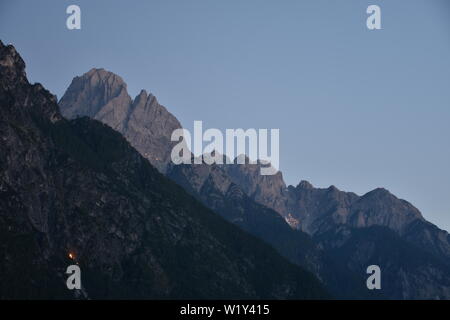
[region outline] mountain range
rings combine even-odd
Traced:
[[[127,87],[120,77],[102,69],[93,69],[85,74],[74,79],[59,103],[63,115],[69,118],[88,116],[101,121],[122,133],[142,155],[206,206],[241,228],[273,246],[280,253],[292,262],[305,268],[315,274],[334,296],[345,298],[381,298],[403,299],[426,298],[450,298],[450,237],[448,233],[425,220],[419,210],[406,201],[399,199],[383,188],[376,189],[362,196],[338,190],[334,185],[326,189],[314,188],[308,181],[302,181],[295,187],[286,185],[280,172],[272,176],[260,175],[260,165],[247,160],[245,165],[234,164],[230,165],[172,165],[168,156],[172,148],[170,137],[174,129],[181,128],[179,121],[158,103],[147,106],[146,112],[141,112],[140,125],[133,120],[134,104],[124,90],[113,90],[108,79],[116,79],[114,85],[123,88]],[[386,275],[382,292],[369,292],[365,287],[365,268],[372,264],[379,265]],[[115,106],[120,110],[128,110],[117,119],[104,116],[110,113],[111,106],[121,101],[123,96],[127,97],[125,106]],[[126,125],[116,126],[123,118],[134,127],[140,126],[142,135],[138,137],[130,135]],[[167,123],[173,126],[160,126],[155,130],[146,130],[153,123]],[[152,153],[143,150],[158,150],[157,160]],[[116,92],[105,98],[105,92]],[[157,141],[166,141],[163,146]],[[96,101],[103,101],[101,105]]]
[[[262,241],[242,231],[210,210],[161,173],[117,132],[101,122],[84,117],[68,121],[61,115],[56,98],[40,84],[30,84],[26,78],[24,62],[13,46],[0,44],[0,184],[0,299],[245,299],[317,299],[329,296],[315,276],[288,261]],[[66,267],[77,264],[80,268],[82,276],[82,290],[70,291],[66,286]],[[150,97],[147,104],[136,102],[134,109],[157,106]],[[113,87],[118,83],[111,77],[109,82]],[[109,92],[104,92],[107,99]]]
[[[68,252],[72,253],[86,274],[81,298],[265,298],[289,299],[308,298],[393,299],[450,299],[450,235],[427,221],[413,205],[380,188],[361,196],[332,187],[323,190],[304,180],[296,186],[286,186],[281,171],[272,176],[260,176],[260,163],[218,165],[173,165],[169,158],[174,143],[170,139],[173,130],[181,128],[179,121],[150,94],[143,90],[133,99],[129,96],[125,82],[117,75],[103,69],[93,69],[74,79],[64,95],[59,101],[39,84],[28,84],[24,63],[13,47],[0,45],[0,102],[1,122],[0,229],[1,245],[0,283],[14,279],[10,284],[1,288],[0,297],[20,297],[27,291],[27,297],[74,297],[64,288],[63,267],[69,263]],[[374,264],[380,266],[382,273],[382,290],[368,290],[366,267]],[[19,272],[25,272],[26,276],[18,277]],[[23,266],[31,266],[27,272]]]

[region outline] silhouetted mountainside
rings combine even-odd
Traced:
[[[308,235],[298,230],[293,230],[277,212],[254,201],[243,192],[239,186],[232,182],[224,169],[225,165],[214,165],[203,164],[199,165],[173,165],[167,175],[175,181],[191,194],[226,219],[259,238],[263,239],[292,261],[318,274],[323,267],[321,259],[321,253]]]
[[[373,298],[373,293],[368,291],[365,285],[364,273],[357,275],[352,275],[345,265],[341,265],[341,261],[333,261],[329,259],[324,250],[317,245],[309,235],[299,230],[293,229],[277,212],[254,201],[236,184],[232,182],[225,169],[228,165],[218,165],[199,164],[195,165],[173,165],[168,172],[168,176],[179,184],[203,203],[229,221],[270,244],[285,257],[294,263],[303,267],[315,274],[335,297],[348,298]]]
[[[281,299],[320,298],[326,296],[319,282],[309,273],[285,260],[272,248],[237,228],[206,208],[177,185],[162,175],[117,132],[95,120],[84,118],[68,121],[60,115],[55,97],[39,84],[30,85],[26,78],[23,61],[12,46],[4,46],[0,41],[0,220],[0,298],[160,298],[270,298]],[[75,263],[81,267],[83,291],[74,294],[65,287],[67,265]],[[115,89],[113,95],[123,91],[116,78],[108,78]],[[97,105],[103,104],[106,100],[100,100]]]
[[[373,265],[380,266],[382,274],[381,286],[382,290],[372,292],[372,298],[407,299],[450,299],[450,266],[448,261],[426,251],[406,241],[391,230],[385,227],[374,226],[362,228],[352,228],[343,225],[329,230],[313,238],[325,251],[330,260],[340,263],[337,267],[344,265],[349,274],[357,275],[365,273],[368,266]]]
[[[315,188],[307,181],[300,182],[298,186],[286,186],[281,173],[271,176],[260,176],[260,164],[230,165],[188,165],[172,166],[167,155],[162,171],[208,207],[235,224],[270,244],[291,261],[306,268],[315,274],[335,296],[346,298],[395,298],[426,299],[449,298],[450,237],[447,232],[426,221],[418,210],[407,201],[399,199],[386,190],[379,188],[359,197],[355,193],[339,191],[334,185],[325,189]],[[118,119],[99,116],[98,105],[107,110],[118,101],[128,106],[128,100],[114,98],[122,95],[122,89],[114,89],[116,75],[104,71],[91,83],[93,70],[81,77],[83,86],[77,84],[80,78],[75,78],[60,103],[68,116],[84,115],[91,116],[91,111],[84,109],[86,104],[94,106],[94,117],[124,133],[125,137],[150,161],[161,154],[169,155],[173,145],[163,142],[146,151],[139,147],[144,139],[151,145],[153,140],[169,142],[173,129],[180,127],[175,117],[166,111],[157,117],[150,113],[142,122],[136,124],[136,130],[142,133],[139,137],[128,135],[126,130],[116,125]],[[386,284],[386,289],[379,292],[366,290],[365,283],[367,276],[364,266],[369,262],[380,266],[387,279],[396,283]],[[177,124],[148,132],[144,129],[161,122]],[[84,97],[105,97],[104,92],[120,92],[107,99],[93,99]],[[413,260],[411,252],[417,255]],[[360,253],[369,248],[368,253]],[[119,110],[129,108],[120,106]],[[399,255],[405,259],[396,259]],[[415,267],[409,267],[410,261]],[[98,83],[106,84],[99,87]]]
[[[385,283],[384,297],[398,299],[450,299],[450,237],[447,232],[426,221],[418,210],[407,201],[399,199],[383,188],[376,189],[362,196],[349,192],[343,192],[332,186],[326,189],[314,188],[308,181],[303,181],[295,188],[291,186],[276,193],[273,185],[282,185],[277,177],[268,176],[264,179],[249,179],[242,189],[251,190],[256,185],[257,194],[263,190],[270,190],[267,196],[256,195],[254,199],[273,207],[274,202],[278,204],[276,207],[292,227],[303,230],[312,236],[315,243],[324,250],[326,257],[334,262],[334,268],[345,273],[363,274],[368,265],[375,264],[380,266],[389,281]],[[248,164],[238,168],[246,174],[257,171],[258,165]],[[275,202],[271,199],[285,199]],[[236,182],[236,175],[231,175]]]
[[[398,198],[385,189],[379,188],[360,196],[350,192],[343,192],[332,186],[326,189],[314,188],[308,181],[301,181],[297,187],[290,186],[284,189],[281,175],[258,177],[259,164],[247,164],[239,166],[228,166],[227,171],[234,182],[239,183],[240,187],[256,201],[277,210],[293,228],[303,230],[312,236],[316,245],[323,249],[326,257],[334,263],[334,269],[349,274],[363,274],[367,266],[373,264],[379,265],[390,282],[385,283],[384,298],[405,299],[450,299],[450,237],[448,233],[425,220],[419,210],[406,201]],[[343,287],[349,285],[338,281],[338,285]],[[349,291],[357,289],[350,287]]]

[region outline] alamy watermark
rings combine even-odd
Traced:
[[[72,30],[81,30],[81,8],[77,5],[69,5],[66,10],[66,14],[70,14],[69,15],[66,20],[66,25],[67,29]],[[369,16],[366,21],[366,25],[369,30],[381,30],[381,8],[377,5],[368,5],[366,12]]]
[[[67,29],[72,30],[77,30],[81,29],[81,10],[79,6],[77,5],[71,5],[67,7],[66,12],[69,15],[66,20],[66,25]]]
[[[75,289],[80,290],[81,288],[81,270],[79,266],[77,265],[69,265],[66,270],[66,274],[69,275],[66,281],[66,285],[69,290],[73,290]]]
[[[279,129],[229,129],[225,129],[225,137],[221,130],[213,128],[208,129],[203,132],[203,125],[202,121],[194,121],[194,130],[193,139],[189,130],[182,128],[174,130],[171,136],[171,141],[178,142],[173,148],[171,154],[171,159],[174,164],[220,164],[246,164],[247,157],[242,156],[248,154],[249,163],[261,163],[260,175],[273,175],[277,173],[279,169]],[[198,156],[194,157],[192,155],[191,150]],[[203,146],[204,141],[207,145]]]
[[[379,266],[377,265],[370,265],[369,267],[368,265],[366,272],[370,275],[366,281],[366,285],[369,290],[373,290],[375,289],[380,290],[381,288],[381,270]]]

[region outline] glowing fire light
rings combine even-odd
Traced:
[[[73,261],[74,257],[74,254],[73,253],[69,253],[69,255],[68,255],[70,259],[72,259]]]

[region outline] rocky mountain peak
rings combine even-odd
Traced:
[[[8,86],[15,85],[21,83],[28,83],[26,76],[25,69],[25,63],[12,45],[5,45],[0,40],[0,74],[2,74],[2,78],[0,78],[0,82],[2,86]]]
[[[127,87],[122,78],[115,74],[104,69],[98,69],[94,68],[81,76],[75,77],[59,103],[63,115],[70,119],[80,116],[86,116],[100,120],[105,119],[105,122],[114,121],[108,124],[115,129],[123,121],[124,113],[131,103],[131,99],[127,92]]]
[[[285,193],[287,190],[283,177],[282,172],[280,171],[273,175],[260,175],[260,168],[264,165],[259,162],[255,163],[248,162],[248,157],[246,164],[236,164],[225,166],[227,171],[233,182],[241,187],[246,194],[257,202],[275,210],[282,215],[287,214]]]
[[[127,91],[127,85],[120,76],[106,70],[94,68],[83,75],[74,79],[59,103],[63,115],[70,119],[80,116],[87,116],[100,121],[123,134],[130,143],[161,172],[165,173],[170,161],[170,154],[174,144],[171,140],[172,132],[176,129],[181,128],[181,124],[164,106],[160,105],[155,96],[142,89],[133,101]]]
[[[147,101],[148,95],[147,91],[143,89],[142,89],[138,95],[137,95],[133,101],[134,104],[142,103],[143,102],[145,103]]]
[[[301,180],[301,181],[297,186],[297,188],[304,189],[312,189],[314,188],[312,184],[309,182],[305,180]]]
[[[364,197],[369,198],[376,198],[380,199],[385,198],[396,198],[390,191],[384,188],[380,187],[379,187],[365,194]]]
[[[112,88],[117,88],[122,87],[127,88],[126,84],[120,76],[103,68],[93,68],[80,77],[82,78],[86,78],[90,80],[93,85],[97,84],[101,84],[106,85]]]
[[[384,188],[377,188],[365,194],[357,201],[353,204],[349,220],[350,224],[356,227],[365,227],[375,225],[386,226],[400,233],[413,222],[416,220],[424,220],[419,210],[405,200],[399,199]]]
[[[44,116],[44,121],[56,122],[62,118],[56,103],[56,97],[43,87],[40,83],[30,84],[26,76],[25,67],[25,63],[12,44],[5,46],[0,40],[0,91],[8,93],[16,97],[14,103],[6,104],[2,106],[8,114],[2,114],[2,117],[6,119],[10,116],[16,118],[23,116],[29,116],[26,110],[31,110],[37,118]]]
[[[330,186],[326,189],[330,192],[339,192],[339,190],[336,186],[332,185]]]

